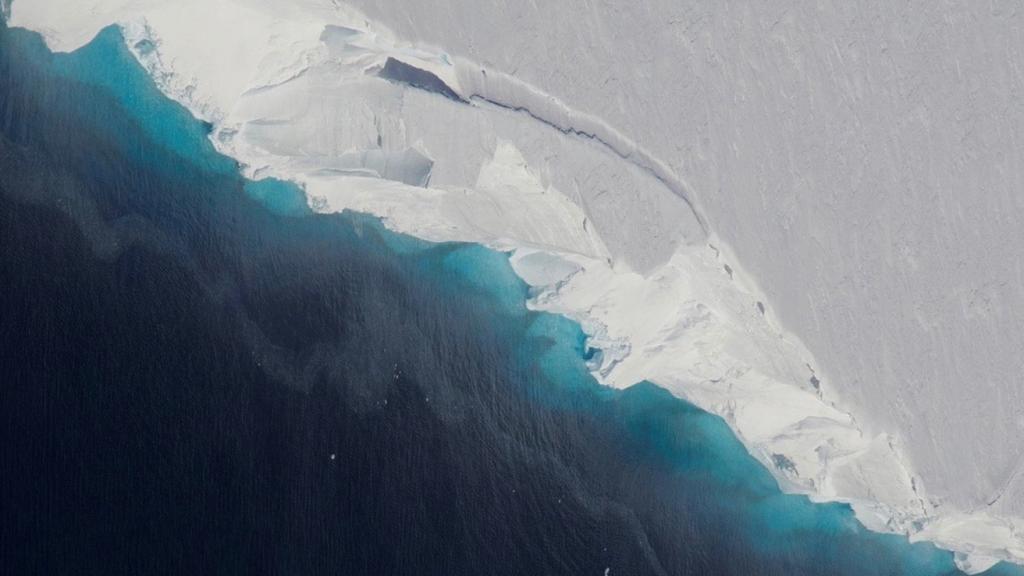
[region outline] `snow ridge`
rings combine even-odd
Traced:
[[[692,242],[704,241],[709,234],[708,224],[698,209],[689,186],[662,161],[601,119],[572,109],[558,99],[507,74],[485,70],[465,60],[459,59],[460,82],[468,89],[465,97],[472,101],[485,103],[526,114],[533,119],[566,134],[591,139],[606,147],[622,159],[636,165],[649,173],[685,202],[692,212],[700,233],[692,238]],[[477,70],[480,74],[471,74]]]

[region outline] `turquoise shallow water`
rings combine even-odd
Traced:
[[[245,182],[234,162],[213,151],[208,128],[161,94],[126,50],[118,30],[109,27],[85,48],[68,55],[51,55],[34,34],[3,29],[0,44],[0,286],[1,395],[0,569],[4,573],[603,574],[956,574],[951,553],[863,529],[845,504],[820,505],[782,493],[768,471],[749,455],[723,421],[647,382],[618,391],[599,386],[586,370],[586,335],[568,319],[526,310],[527,287],[514,275],[506,255],[471,244],[432,244],[388,231],[363,214],[317,215],[306,209],[299,190],[285,182]],[[1024,574],[1002,564],[990,574]]]

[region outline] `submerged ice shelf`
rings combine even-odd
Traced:
[[[622,388],[647,379],[726,419],[750,450],[789,491],[805,493],[817,499],[849,502],[868,528],[904,533],[955,550],[963,568],[979,572],[997,559],[1024,560],[1024,541],[1011,519],[960,509],[928,497],[929,479],[914,475],[897,435],[874,429],[867,414],[855,419],[798,338],[780,329],[749,276],[696,209],[690,187],[657,157],[601,119],[579,111],[513,76],[427,46],[414,46],[338,3],[308,0],[287,8],[255,1],[185,2],[170,8],[157,3],[95,0],[55,9],[50,1],[15,3],[12,23],[41,31],[53,48],[67,50],[85,43],[105,24],[120,23],[132,50],[163,91],[215,125],[214,144],[241,162],[250,176],[287,179],[302,184],[315,210],[357,210],[381,216],[391,228],[432,240],[465,240],[511,251],[514,270],[534,288],[533,306],[578,320],[601,355],[593,367],[601,382]]]

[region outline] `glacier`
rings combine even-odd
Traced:
[[[724,419],[788,491],[851,504],[866,527],[931,541],[956,552],[960,568],[979,573],[998,560],[1024,561],[1022,451],[1021,333],[1013,315],[1021,306],[1021,171],[1013,159],[1024,113],[1011,95],[1020,89],[1018,13],[998,6],[954,9],[915,3],[896,5],[740,6],[564,2],[541,8],[498,2],[437,2],[188,0],[171,5],[147,0],[17,0],[10,8],[10,23],[40,32],[56,51],[77,49],[108,24],[120,24],[131,49],[162,90],[214,126],[213,144],[241,163],[248,177],[296,181],[318,211],[354,210],[379,215],[388,227],[430,240],[465,240],[508,251],[516,272],[533,287],[532,306],[578,320],[600,353],[591,366],[602,383],[621,388],[648,379]]]

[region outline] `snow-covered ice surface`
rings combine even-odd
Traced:
[[[1024,244],[1022,177],[1021,14],[997,3],[954,5],[878,2],[795,4],[564,1],[547,5],[485,1],[180,0],[16,0],[10,23],[41,32],[53,50],[74,50],[110,23],[121,25],[133,51],[163,91],[215,126],[214,142],[255,177],[274,176],[303,184],[313,208],[324,211],[350,209],[379,214],[391,228],[433,240],[466,240],[511,251],[514,268],[534,289],[533,306],[576,318],[602,352],[594,362],[595,375],[614,387],[648,379],[723,417],[787,490],[851,503],[868,528],[899,532],[954,550],[963,569],[980,572],[999,558],[1024,563],[1024,534],[1017,529],[1024,510],[1024,412],[1021,248]]]

